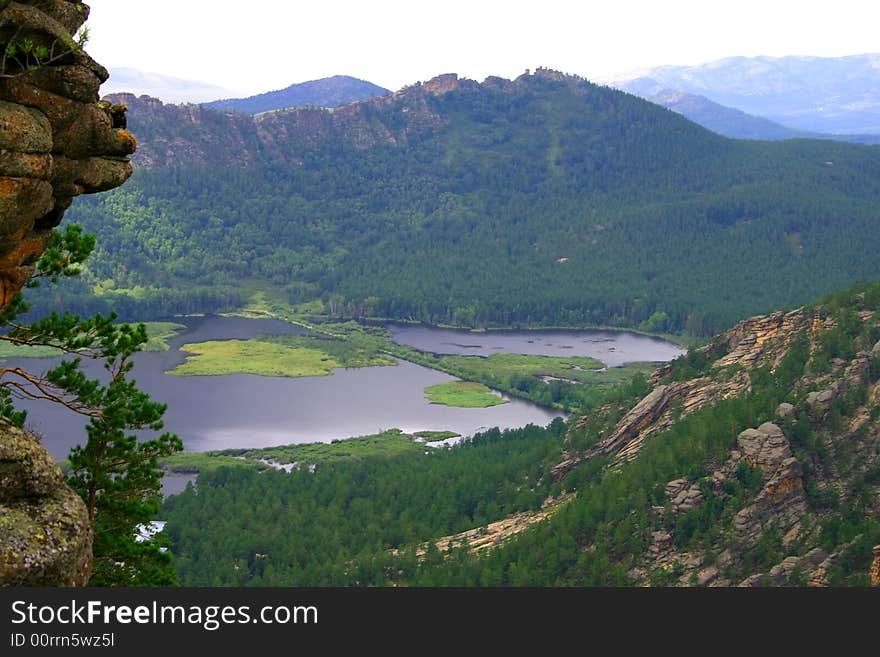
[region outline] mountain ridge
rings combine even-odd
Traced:
[[[798,56],[776,57],[733,57],[695,66],[663,66],[648,70],[637,77],[609,82],[614,86],[642,96],[650,96],[670,88],[684,92],[706,96],[714,102],[774,121],[792,129],[827,134],[880,134],[880,54],[868,53],[835,58]]]
[[[228,304],[246,286],[268,286],[292,304],[314,301],[346,317],[378,316],[462,325],[610,325],[708,332],[778,305],[798,303],[854,281],[880,275],[869,249],[875,247],[880,151],[870,147],[809,139],[770,143],[726,139],[670,111],[628,94],[541,68],[512,80],[491,77],[480,83],[449,73],[387,95],[329,110],[301,108],[250,116],[216,112],[200,106],[170,106],[146,99],[123,98],[139,141],[135,182],[96,203],[77,207],[80,220],[109,246],[85,281],[111,295],[116,308],[129,306],[128,290],[150,286],[156,299],[183,298],[198,286],[222,288]],[[149,240],[126,224],[134,216],[152,227]]]
[[[202,103],[208,108],[220,111],[233,111],[248,114],[256,114],[268,111],[273,111],[296,107],[310,106],[331,108],[374,97],[388,95],[390,91],[367,81],[344,75],[337,75],[326,78],[293,84],[283,89],[266,92],[243,98],[228,98]]]

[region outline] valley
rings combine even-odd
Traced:
[[[364,34],[370,39],[351,66],[392,42],[390,62],[401,65],[400,47],[409,34],[372,7],[320,51],[296,58],[295,49],[320,26],[298,21],[284,57],[287,82],[320,62],[321,78],[232,99],[279,63],[233,48],[219,75],[202,74],[221,56],[185,39],[148,53],[156,65],[173,49],[174,65],[155,75],[123,66],[118,79],[170,93],[231,96],[202,104],[175,104],[121,90],[100,98],[111,72],[87,55],[89,7],[78,0],[0,1],[0,356],[0,585],[163,587],[631,587],[880,586],[880,148],[877,144],[877,56],[730,58],[695,67],[662,67],[620,84],[659,103],[541,65],[508,78],[444,73],[392,90],[326,68]],[[463,36],[472,24],[445,10],[421,26],[413,57],[441,52],[427,38],[451,15]],[[259,1],[234,20],[263,19],[257,42],[268,53],[275,44]],[[518,12],[493,12],[492,30],[476,24],[486,46]],[[531,49],[539,22],[555,12],[534,11],[517,49]],[[276,3],[268,16],[301,16],[305,9]],[[229,15],[219,9],[199,15],[206,25]],[[671,36],[662,8],[654,33]],[[134,54],[133,24],[122,35]],[[169,35],[182,24],[163,15]],[[242,63],[250,80],[232,79]],[[175,19],[193,10],[179,2]]]
[[[153,324],[154,343],[167,349],[145,352],[136,357],[137,382],[158,401],[168,404],[165,426],[182,437],[187,452],[212,452],[235,448],[253,448],[329,441],[399,429],[409,434],[429,431],[468,436],[491,427],[512,428],[532,423],[541,426],[571,411],[562,392],[583,395],[578,403],[586,405],[611,386],[656,366],[641,361],[662,362],[683,351],[671,343],[645,336],[620,332],[502,332],[480,333],[395,325],[392,330],[355,324],[314,324],[308,332],[301,317],[296,324],[270,318],[205,316],[175,318],[177,323]],[[60,460],[80,438],[69,427],[86,423],[66,409],[25,401],[21,407],[34,410],[27,426],[43,437],[43,444]],[[468,398],[429,400],[431,387],[450,385],[456,377],[502,390],[505,396],[483,389],[495,402],[482,408]],[[491,356],[434,355],[432,351],[446,352],[449,339],[459,343],[479,341]],[[57,360],[8,356],[3,365],[46,369]],[[613,366],[629,360],[626,367],[608,367],[598,359],[616,355]],[[566,380],[547,384],[539,377],[557,375]],[[404,345],[416,342],[424,352]],[[87,365],[87,371],[97,373],[98,367]]]
[[[811,306],[746,320],[654,373],[647,385],[616,388],[598,409],[567,425],[558,419],[546,429],[490,430],[451,450],[402,453],[395,457],[345,461],[310,472],[295,468],[289,473],[238,466],[202,472],[197,486],[169,499],[165,511],[183,584],[271,585],[571,586],[863,586],[869,583],[873,546],[880,541],[877,507],[880,380],[880,283],[839,293]],[[210,529],[197,533],[189,529],[194,523]]]
[[[239,309],[256,290],[336,319],[376,317],[471,327],[608,326],[707,336],[746,316],[804,303],[849,284],[879,276],[876,218],[879,151],[874,147],[815,140],[759,142],[726,139],[654,104],[577,77],[541,68],[512,80],[491,77],[481,83],[449,74],[388,94],[331,110],[298,108],[253,116],[213,111],[207,107],[166,105],[149,97],[119,96],[139,140],[134,178],[121,189],[75,204],[70,217],[98,236],[96,255],[81,279],[63,288],[66,307],[86,312],[112,308],[128,319]],[[42,312],[60,308],[58,295],[32,300]]]

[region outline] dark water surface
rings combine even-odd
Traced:
[[[395,427],[410,432],[425,430],[451,430],[466,436],[490,427],[511,428],[528,424],[547,425],[558,413],[519,399],[487,409],[454,408],[427,403],[423,388],[455,379],[448,375],[401,360],[397,366],[341,369],[326,377],[292,378],[245,375],[182,377],[164,374],[186,359],[179,347],[185,343],[224,339],[245,339],[261,335],[300,334],[305,331],[279,320],[212,317],[181,319],[188,329],[170,340],[170,351],[137,354],[133,378],[156,400],[167,404],[166,429],[180,435],[188,452],[239,447],[258,447],[330,440],[374,433]],[[430,352],[484,355],[501,352],[593,356],[612,366],[631,361],[663,361],[679,355],[683,350],[665,341],[628,333],[588,331],[472,333],[431,328],[392,326],[396,341]],[[28,426],[41,435],[48,450],[58,458],[65,458],[71,446],[84,441],[84,418],[54,404],[29,402],[21,404],[30,410]],[[57,359],[20,359],[9,362],[43,372]],[[101,372],[99,365],[90,362],[84,368],[95,377]]]
[[[247,338],[265,334],[302,333],[301,329],[277,320],[209,317],[185,320],[188,330],[170,340],[171,351],[137,354],[133,379],[156,400],[169,405],[165,415],[166,429],[179,435],[188,451],[203,451],[239,447],[258,447],[320,441],[370,434],[396,427],[408,432],[424,430],[451,430],[467,436],[489,427],[513,428],[532,423],[546,426],[558,413],[518,399],[506,404],[484,409],[454,408],[427,403],[423,390],[428,386],[453,380],[451,376],[403,361],[396,366],[338,369],[331,376],[302,378],[266,377],[241,374],[222,376],[181,377],[164,374],[187,357],[178,349],[184,343],[218,339]],[[45,445],[56,458],[65,458],[71,446],[84,441],[84,419],[54,404],[29,402],[20,404],[30,410],[28,426],[42,436]],[[43,372],[57,359],[21,359],[6,362]],[[84,368],[93,376],[98,376],[101,367],[89,362]]]
[[[565,330],[541,331],[491,331],[479,332],[414,325],[392,325],[387,326],[395,342],[423,351],[438,354],[451,354],[488,356],[494,353],[508,353],[556,356],[586,356],[596,358],[610,367],[617,367],[632,362],[666,362],[686,352],[680,347],[662,339],[629,332],[592,330],[578,331]]]

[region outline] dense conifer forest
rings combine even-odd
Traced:
[[[866,584],[872,546],[880,542],[876,505],[880,470],[876,441],[880,411],[880,284],[875,283],[829,297],[799,312],[805,328],[779,334],[761,347],[773,365],[725,360],[733,338],[724,336],[672,362],[653,383],[723,386],[739,379],[741,392],[709,402],[686,416],[681,405],[672,409],[671,425],[650,436],[636,458],[622,463],[592,450],[644,396],[645,388],[635,385],[611,390],[604,403],[588,415],[548,426],[488,432],[453,448],[371,457],[296,469],[291,474],[225,466],[201,473],[197,485],[168,500],[164,512],[181,582],[192,585],[470,585],[591,586],[696,583],[695,573],[681,581],[686,556],[700,555],[699,563],[732,584],[753,575],[756,583],[803,584],[804,571],[790,569],[782,580],[773,567],[789,557],[797,563],[806,554],[834,554],[822,576],[828,584]],[[721,479],[717,473],[726,459],[739,459],[742,432],[770,421],[776,421],[797,466],[788,489],[770,477],[767,464],[744,458]],[[535,513],[554,501],[564,500],[547,520],[474,554],[469,548],[494,522],[516,513]],[[737,529],[745,511],[775,496],[779,501],[752,536]],[[680,511],[669,498],[669,482],[692,482],[698,503]],[[653,549],[657,534],[669,536],[665,550],[683,554],[682,561],[658,562]],[[799,529],[795,535],[781,520],[795,502],[804,506],[790,518]],[[555,464],[577,453],[586,456],[561,474]],[[470,539],[435,544],[440,538],[472,528]],[[816,390],[831,389],[831,402],[816,402]]]
[[[417,84],[389,98],[359,104],[357,113],[303,109],[252,118],[194,109],[130,100],[130,123],[140,140],[141,165],[124,188],[78,203],[71,214],[98,237],[99,251],[78,290],[69,290],[65,298],[74,304],[109,307],[138,316],[235,308],[255,289],[266,289],[292,304],[321,300],[324,313],[352,317],[376,316],[469,326],[612,325],[710,334],[746,316],[804,302],[841,287],[879,275],[880,148],[809,140],[768,143],[724,139],[669,111],[629,95],[577,79],[534,74],[511,82],[470,83],[438,95]]]

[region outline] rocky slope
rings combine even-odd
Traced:
[[[0,69],[0,309],[5,308],[33,275],[34,264],[75,196],[117,188],[132,174],[129,158],[136,148],[135,137],[125,129],[125,107],[99,102],[99,86],[109,75],[71,39],[88,17],[88,6],[76,0],[0,1],[0,43],[7,54]],[[83,503],[63,482],[57,465],[34,437],[3,423],[0,428],[0,585],[82,585],[88,580],[91,557],[91,530]],[[27,55],[21,51],[27,40],[34,46]],[[9,56],[10,48],[18,51],[18,56]]]
[[[880,286],[879,282],[832,296],[817,305],[748,319],[654,373],[645,389],[622,393],[570,425],[562,458],[549,473],[563,496],[550,517],[520,517],[459,535],[486,549],[462,568],[467,581],[514,582],[526,572],[526,581],[541,585],[760,586],[880,586]]]
[[[782,399],[768,420],[734,433],[724,459],[708,459],[699,468],[690,465],[688,474],[668,481],[649,514],[649,548],[635,558],[629,574],[635,582],[693,585],[740,586],[805,584],[815,586],[868,579],[868,568],[873,558],[869,579],[876,586],[880,546],[870,548],[880,535],[875,521],[880,515],[880,283],[850,295],[839,295],[824,304],[747,320],[654,374],[651,392],[604,430],[586,450],[571,450],[553,472],[560,480],[581,462],[607,457],[610,470],[622,471],[631,461],[656,457],[643,451],[655,440],[668,440],[669,430],[691,416],[695,422],[710,421],[701,412],[724,400],[746,400],[757,408],[768,399]],[[750,552],[763,550],[772,542],[784,557],[769,568],[755,568]],[[585,417],[572,428],[570,439],[588,430],[595,418]],[[693,523],[701,524],[698,540],[691,537]],[[685,541],[677,532],[688,532]]]

